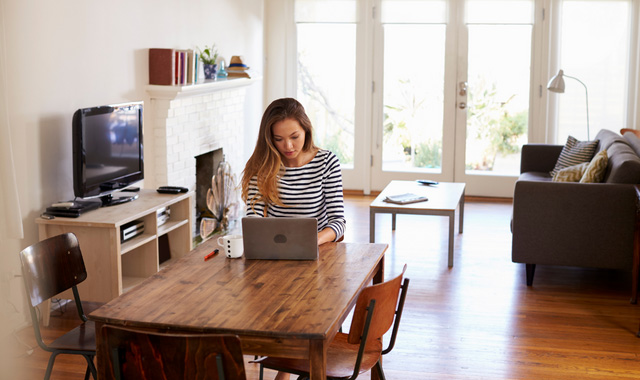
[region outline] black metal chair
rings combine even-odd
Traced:
[[[90,373],[97,380],[96,368],[94,364],[94,358],[96,354],[95,328],[94,323],[86,319],[78,292],[77,285],[86,279],[87,275],[78,241],[75,235],[71,233],[67,233],[49,238],[24,249],[20,254],[23,275],[35,336],[38,344],[42,349],[51,353],[44,379],[49,380],[55,360],[58,354],[74,354],[83,356],[87,362],[87,369],[85,375],[85,380],[89,378]],[[47,345],[43,340],[36,306],[43,302],[68,289],[72,289],[76,307],[82,323],[77,327]]]
[[[234,335],[195,334],[188,335],[148,332],[106,325],[100,331],[101,341],[99,361],[102,380],[124,380],[153,379],[176,380],[190,379],[209,380],[246,380],[242,350],[239,338]]]
[[[371,370],[376,372],[380,379],[385,380],[381,362],[381,356],[390,352],[394,346],[400,322],[405,299],[408,289],[409,279],[402,280],[406,268],[405,264],[402,274],[386,282],[366,287],[358,296],[350,329],[348,334],[339,332],[331,343],[327,351],[327,379],[354,380],[362,373]],[[266,368],[298,375],[298,379],[309,379],[309,360],[269,357],[265,357],[254,361],[260,363],[260,379],[263,380],[263,369]],[[389,344],[386,349],[382,349],[382,336],[393,326]]]

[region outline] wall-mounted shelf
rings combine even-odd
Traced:
[[[233,78],[210,80],[206,80],[201,83],[185,85],[147,85],[147,92],[152,99],[174,99],[185,96],[192,96],[222,90],[247,86],[262,79],[258,78],[237,78]]]

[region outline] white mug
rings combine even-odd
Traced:
[[[217,241],[224,251],[226,256],[229,258],[240,258],[243,254],[243,242],[242,235],[227,235],[218,238]]]

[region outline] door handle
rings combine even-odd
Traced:
[[[459,104],[459,108],[461,109],[465,109],[466,107],[466,103],[464,102],[460,102]]]

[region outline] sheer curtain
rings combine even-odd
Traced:
[[[0,118],[0,235],[4,238],[14,238],[19,239],[23,238],[23,230],[14,162],[8,113],[8,103],[6,65],[6,43],[4,25],[4,14],[3,3],[0,1]]]

